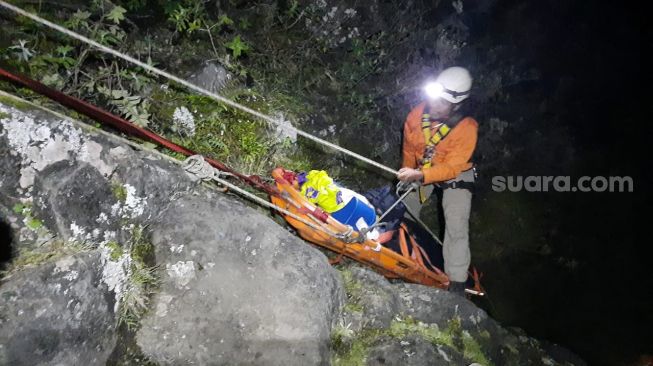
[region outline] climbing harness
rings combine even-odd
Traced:
[[[419,169],[423,170],[431,167],[436,146],[447,136],[451,129],[448,125],[443,122],[439,122],[434,127],[432,123],[437,121],[431,119],[430,111],[430,107],[426,105],[423,112],[422,119],[422,128],[425,144],[425,148],[421,159],[418,161],[419,165]],[[426,194],[425,187],[419,187],[418,190],[419,201],[423,204],[428,199],[428,195]]]
[[[430,168],[433,156],[435,152],[435,147],[447,136],[451,129],[448,125],[443,122],[441,122],[432,127],[432,123],[437,121],[432,120],[430,114],[430,109],[427,104],[424,108],[422,119],[422,131],[424,136],[425,148],[422,159],[419,162],[421,168]]]
[[[446,189],[466,189],[470,191],[474,191],[475,184],[474,182],[466,181],[453,181],[451,182],[444,182],[436,184],[439,188]]]

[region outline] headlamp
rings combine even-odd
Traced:
[[[424,90],[427,96],[431,99],[435,99],[441,97],[441,96],[445,89],[444,88],[440,83],[434,82],[430,82],[425,85]]]

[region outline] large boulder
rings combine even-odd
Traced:
[[[162,271],[162,285],[154,300],[155,309],[143,321],[136,339],[143,352],[161,364],[263,364],[268,365],[323,364],[328,361],[331,323],[338,313],[342,295],[336,273],[328,264],[327,259],[266,217],[224,195],[204,191],[196,195],[187,194],[172,202],[168,209],[151,227],[153,232],[152,241],[156,249],[155,255]]]
[[[67,256],[41,266],[21,271],[4,280],[0,289],[0,365],[90,365],[105,364],[116,343],[114,303],[107,286],[102,279],[101,271],[102,265],[99,252],[95,251],[72,256]]]

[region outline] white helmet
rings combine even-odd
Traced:
[[[435,81],[427,84],[424,89],[427,95],[433,99],[440,97],[452,103],[456,104],[461,102],[469,97],[470,91],[472,84],[472,78],[468,70],[462,67],[451,67],[442,71],[438,76]]]

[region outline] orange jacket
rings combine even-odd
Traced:
[[[466,117],[460,121],[436,147],[431,167],[423,170],[424,176],[424,184],[427,184],[444,181],[454,178],[462,172],[472,167],[470,160],[475,149],[477,140],[478,123],[472,117]],[[426,103],[421,103],[412,110],[407,117],[404,126],[403,149],[403,160],[402,167],[417,168],[418,162],[423,156],[426,145],[421,126],[423,111]]]

